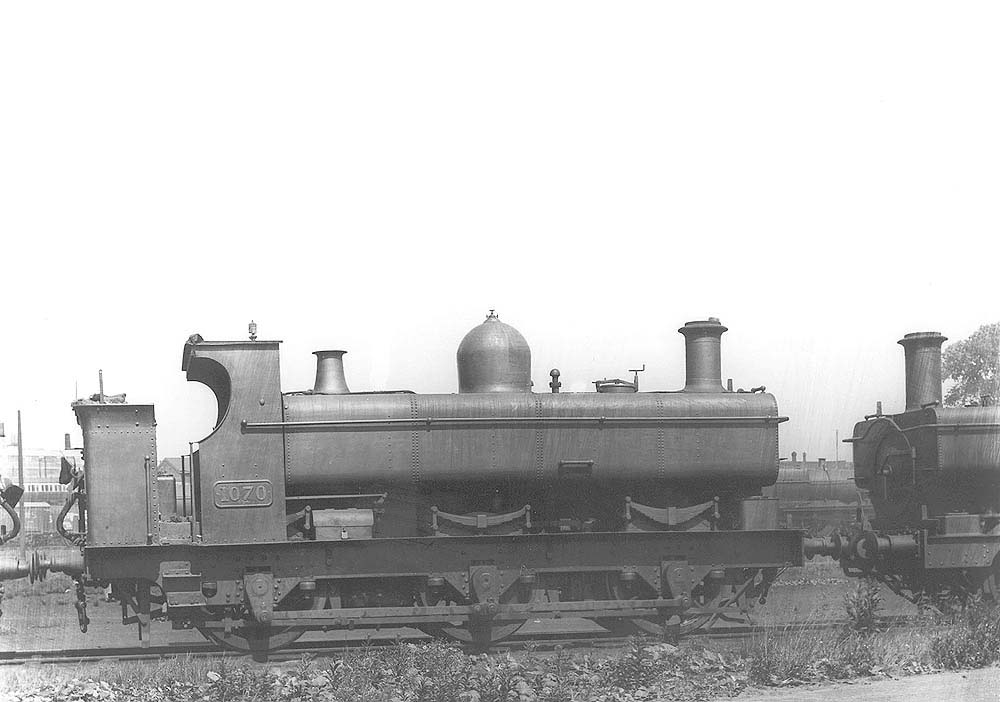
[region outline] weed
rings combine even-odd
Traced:
[[[640,638],[630,637],[622,654],[607,665],[604,678],[607,685],[628,690],[633,690],[650,684],[657,674],[653,664],[653,657],[647,650],[647,643]]]
[[[878,581],[870,577],[859,579],[855,590],[844,595],[844,604],[850,629],[855,632],[867,634],[871,634],[878,630],[878,611],[881,605],[881,593]]]
[[[475,671],[476,684],[475,688],[482,702],[506,702],[510,699],[518,699],[518,688],[523,686],[524,680],[521,674],[521,667],[508,653],[498,657],[482,656]]]
[[[536,683],[539,687],[538,698],[544,702],[569,702],[572,698],[572,686],[569,677],[571,662],[568,654],[562,646],[557,646],[555,657],[547,660],[542,669],[542,673],[537,679]]]

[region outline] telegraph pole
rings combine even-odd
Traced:
[[[23,440],[22,433],[21,410],[17,411],[17,431],[18,453],[18,485],[25,490],[24,480],[23,461]],[[26,500],[20,499],[17,506],[19,519],[24,530],[26,526],[25,521],[24,504]],[[25,553],[25,538],[19,539],[21,556],[24,557]]]

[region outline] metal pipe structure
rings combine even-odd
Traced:
[[[347,386],[343,362],[343,357],[347,352],[343,350],[323,350],[314,352],[317,358],[316,376],[313,393],[318,394],[349,394],[350,390]]]
[[[85,526],[81,520],[81,532],[68,532],[65,528],[64,521],[73,505],[78,501],[79,494],[76,490],[76,484],[74,486],[56,519],[56,528],[57,532],[62,538],[75,546],[81,546],[85,544],[86,535],[85,530]]]
[[[906,411],[917,410],[930,405],[941,405],[942,399],[941,345],[948,339],[938,332],[918,332],[906,334],[898,343],[903,346],[905,357],[905,377]]]
[[[726,392],[726,388],[722,385],[721,362],[721,335],[728,330],[717,318],[712,317],[707,320],[687,322],[678,332],[685,336],[686,358],[686,383],[683,392],[706,392],[717,393]]]
[[[0,507],[8,514],[12,521],[13,525],[11,530],[0,537],[0,544],[6,543],[16,537],[20,531],[21,527],[21,520],[17,512],[0,495]]]

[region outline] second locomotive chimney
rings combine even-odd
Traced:
[[[683,392],[725,392],[721,378],[721,336],[727,329],[717,318],[711,317],[707,320],[688,322],[678,331],[685,336],[686,346],[686,383]]]
[[[344,371],[343,358],[347,351],[339,350],[325,350],[313,352],[317,359],[316,378],[313,393],[320,394],[349,394],[350,390],[347,385]]]
[[[918,332],[906,334],[898,343],[904,347],[905,364],[906,411],[916,410],[936,403],[940,405],[942,401],[942,382],[941,345],[948,339],[938,332]]]

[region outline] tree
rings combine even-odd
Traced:
[[[943,356],[943,373],[946,379],[951,380],[953,384],[945,395],[944,404],[950,406],[960,406],[970,404],[980,404],[982,396],[989,396],[995,403],[1000,397],[1000,326],[1000,322],[982,326],[966,339],[952,344],[945,349]]]

